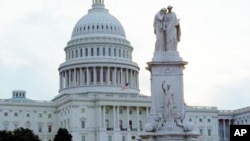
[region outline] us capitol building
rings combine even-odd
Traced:
[[[64,49],[66,57],[66,61],[59,65],[60,86],[59,93],[50,101],[37,101],[26,98],[26,91],[22,90],[16,90],[12,91],[12,98],[8,99],[0,99],[0,130],[13,130],[20,127],[32,129],[42,141],[52,141],[59,128],[66,128],[72,135],[74,141],[137,141],[137,135],[143,130],[147,117],[151,111],[151,97],[143,95],[139,93],[139,84],[138,80],[139,68],[137,64],[132,60],[132,54],[133,48],[126,37],[124,29],[120,22],[105,9],[104,0],[93,0],[92,8],[78,21],[73,29],[71,38]],[[192,140],[199,141],[229,141],[229,128],[230,124],[250,124],[250,107],[229,111],[216,109],[218,107],[201,107],[185,105],[187,119],[194,124],[195,129],[199,132],[201,136]]]

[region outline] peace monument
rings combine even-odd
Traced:
[[[155,48],[153,56],[152,61],[147,63],[149,65],[146,69],[151,72],[151,112],[148,118],[144,128],[144,132],[139,135],[142,140],[145,141],[188,141],[194,138],[198,137],[198,132],[195,131],[192,123],[186,120],[185,115],[184,95],[183,88],[183,69],[187,63],[181,58],[177,49],[177,45],[180,40],[181,32],[180,26],[180,22],[176,15],[172,10],[174,8],[171,6],[166,7],[168,8],[163,8],[156,13],[154,20],[154,32],[156,36]]]

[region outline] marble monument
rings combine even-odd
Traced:
[[[180,40],[181,33],[180,28],[180,24],[179,20],[176,15],[172,10],[173,8],[171,5],[166,8],[162,8],[159,12],[156,13],[154,21],[154,32],[156,36],[155,48],[154,55],[151,62],[147,62],[148,66],[147,68],[151,73],[151,93],[152,97],[151,102],[151,112],[144,127],[144,132],[139,135],[142,140],[145,141],[189,141],[194,138],[198,137],[198,132],[195,131],[192,123],[186,120],[185,115],[185,110],[183,90],[183,70],[187,62],[183,61],[179,54],[177,49],[177,45]]]

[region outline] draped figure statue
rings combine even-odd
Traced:
[[[173,51],[177,51],[177,45],[180,40],[181,32],[180,28],[179,19],[177,19],[176,15],[172,10],[173,7],[172,6],[168,6],[166,10],[166,8],[162,8],[160,11],[156,13],[154,20],[154,32],[156,36],[155,48],[155,52],[160,52]]]
[[[181,34],[179,21],[176,16],[176,15],[172,10],[173,7],[172,6],[168,6],[167,9],[168,10],[164,17],[163,25],[163,29],[165,32],[165,41],[166,51],[177,51],[177,45],[180,40],[180,36]]]
[[[163,21],[167,10],[166,8],[162,8],[159,12],[156,13],[154,20],[154,25],[153,23],[154,28],[154,32],[156,36],[155,49],[155,51],[166,51],[165,46],[165,34],[163,30],[163,24],[164,26]]]

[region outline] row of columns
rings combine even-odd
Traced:
[[[122,86],[129,82],[129,88],[138,88],[138,72],[135,70],[125,68],[111,67],[104,67],[100,66],[102,67],[91,67],[77,68],[66,70],[60,72],[60,89],[64,89],[65,88],[81,86],[90,85],[107,85]]]
[[[120,124],[122,124],[121,126],[123,127],[124,125],[124,129],[127,128],[127,131],[130,131],[130,128],[131,128],[136,127],[137,131],[140,131],[143,125],[142,119],[141,118],[144,118],[145,116],[142,116],[140,119],[139,109],[140,111],[140,107],[136,107],[136,120],[131,118],[130,115],[130,106],[112,106],[102,105],[99,109],[99,119],[100,127],[105,128],[109,128],[107,127],[106,126],[106,121],[113,122],[113,127],[111,128],[116,129],[114,128],[118,129],[120,128]],[[123,111],[124,107],[126,108],[126,120],[125,122],[123,117],[122,119],[120,116],[120,109],[122,108]],[[108,118],[105,116],[107,116],[106,112],[107,108],[111,109],[114,111],[110,114],[112,114],[113,119]],[[146,108],[146,115],[147,117],[149,114],[150,108],[148,107],[143,107]],[[132,127],[130,127],[131,125],[130,126],[130,121],[136,121],[136,124],[133,124]],[[119,122],[122,121],[122,123]],[[110,123],[109,123],[107,124],[112,124]],[[113,108],[110,108],[111,107]],[[133,116],[134,118],[134,115]],[[137,126],[134,126],[135,125]]]
[[[224,140],[229,140],[230,136],[230,132],[229,134],[230,130],[230,125],[233,124],[233,119],[219,119],[219,136],[220,140],[226,141]]]

